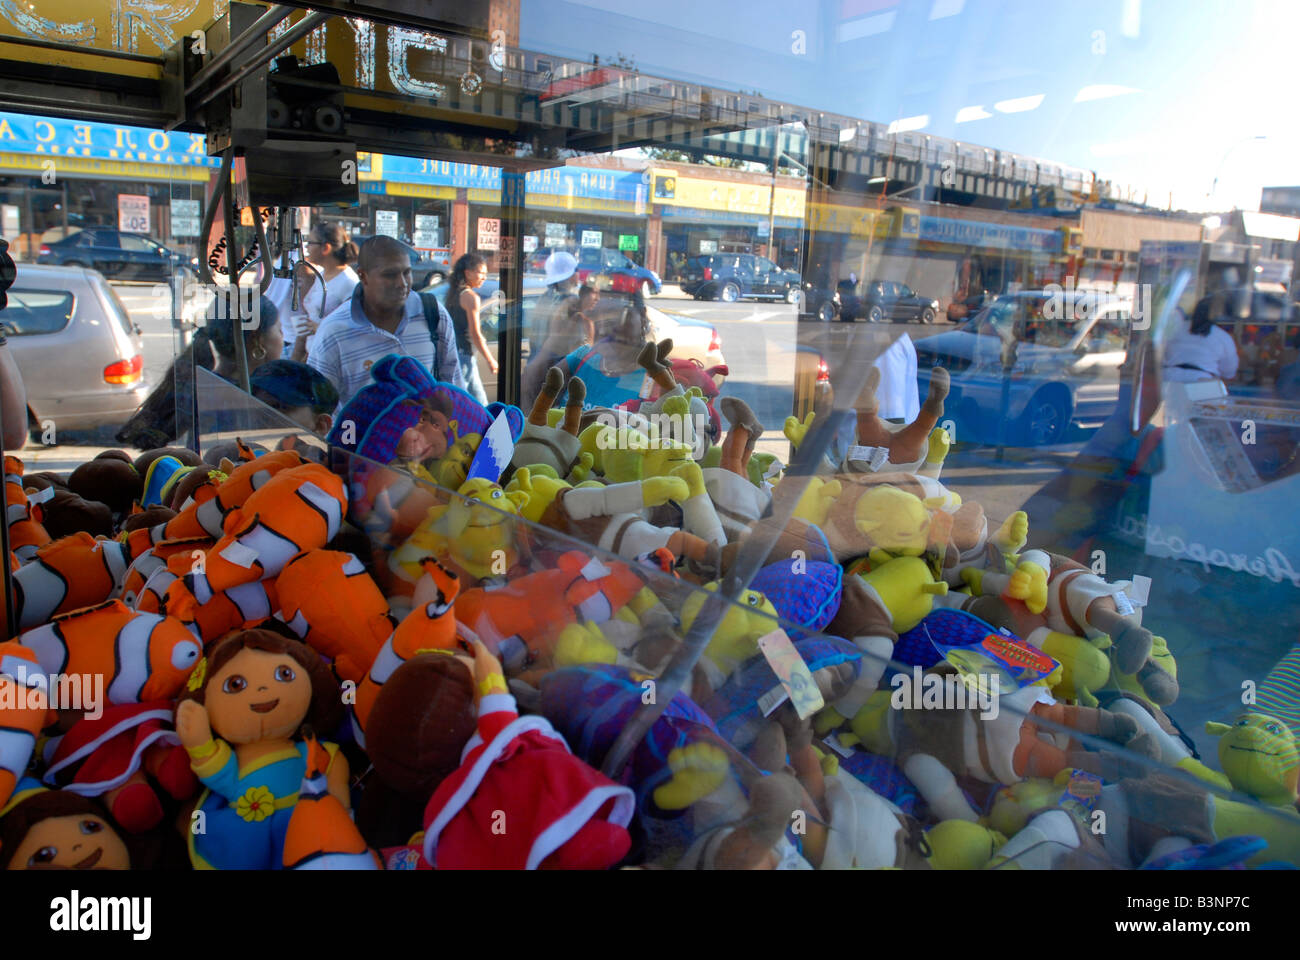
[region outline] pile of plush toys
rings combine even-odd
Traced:
[[[764,428],[735,397],[717,401],[728,429],[713,429],[700,388],[684,389],[653,343],[640,359],[657,390],[635,412],[585,409],[582,381],[553,369],[533,409],[480,405],[406,358],[387,357],[336,421],[329,464],[308,461],[292,443],[267,452],[239,442],[199,457],[190,450],[110,451],[66,476],[31,474],[7,457],[5,487],[17,634],[0,645],[0,859],[6,869],[925,868],[1189,867],[1300,863],[1296,736],[1280,721],[1252,713],[1219,725],[1221,773],[1203,764],[1165,710],[1178,696],[1175,660],[1123,583],[1109,582],[1069,559],[1031,548],[1025,513],[993,520],[939,480],[950,441],[938,424],[948,381],[938,369],[918,419],[898,426],[876,416],[874,378],[857,407],[858,442],[845,461],[799,481],[754,447]],[[709,601],[732,566],[765,550],[749,590],[725,609]],[[670,695],[656,681],[696,634],[704,645],[688,683]],[[658,714],[628,754],[618,737],[649,706]],[[797,449],[813,418],[783,425]],[[790,522],[773,529],[776,508],[793,508]]]

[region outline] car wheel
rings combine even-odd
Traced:
[[[87,265],[79,261],[71,260],[73,261],[64,261],[63,266],[75,268],[85,268]]]
[[[727,282],[721,289],[719,295],[719,299],[724,302],[731,303],[737,302],[740,298],[740,289],[735,283]]]
[[[1057,389],[1041,390],[1032,397],[1021,419],[1021,432],[1030,446],[1043,446],[1058,443],[1064,438],[1069,425],[1069,420],[1065,400]]]
[[[836,317],[836,312],[833,304],[829,301],[825,301],[818,307],[817,314],[817,318],[820,322],[829,323],[833,321]]]
[[[884,318],[884,314],[882,308],[877,305],[873,305],[869,310],[867,314],[867,318],[870,323],[880,323]]]
[[[920,319],[921,323],[927,325],[933,324],[935,319],[935,311],[930,308],[926,308],[922,313]]]
[[[787,288],[785,296],[785,302],[802,307],[803,297],[803,292],[797,287],[791,286]]]

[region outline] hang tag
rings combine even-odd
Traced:
[[[589,581],[597,580],[610,575],[612,571],[603,565],[597,559],[593,558],[579,571],[583,578]]]
[[[846,746],[839,741],[837,734],[833,733],[821,740],[828,747],[843,758],[848,758],[852,756],[854,752],[851,748]]]
[[[763,480],[768,480],[780,473],[785,468],[781,461],[774,459],[769,465],[763,475]]]
[[[887,462],[889,453],[888,448],[856,445],[851,445],[848,451],[847,460],[867,463],[873,471],[877,471]]]
[[[647,373],[643,379],[641,386],[638,393],[639,398],[643,400],[648,400],[652,395],[655,387],[655,383],[651,375]]]
[[[257,551],[236,541],[220,552],[220,556],[234,564],[250,569],[259,556]]]
[[[1150,588],[1153,582],[1151,578],[1140,575],[1133,575],[1129,590],[1131,602],[1136,606],[1143,607],[1148,604]]]
[[[1114,598],[1118,613],[1122,616],[1132,616],[1135,612],[1135,608],[1126,593],[1122,591],[1114,595]]]
[[[810,671],[790,639],[783,630],[779,629],[759,638],[758,645],[789,696],[800,719],[807,718],[826,704],[813,679]]]
[[[759,698],[758,703],[762,716],[767,717],[783,703],[789,699],[789,695],[782,685],[778,685]]]

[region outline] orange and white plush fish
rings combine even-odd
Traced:
[[[383,866],[376,853],[369,848],[342,803],[329,792],[326,773],[330,764],[330,754],[313,736],[307,739],[306,768],[286,831],[283,854],[283,865],[286,869],[303,870],[379,870]]]
[[[192,565],[197,565],[206,559],[206,551],[217,541],[207,536],[163,541],[150,546],[132,560],[123,583],[121,598],[129,608],[138,609],[139,598],[146,584],[156,571],[166,569],[172,556],[182,554],[190,557]]]
[[[305,462],[301,456],[291,451],[279,451],[245,462],[233,468],[227,476],[214,478],[214,483],[199,488],[175,517],[150,529],[149,538],[155,543],[162,540],[205,536],[220,537],[225,531],[225,520],[230,513],[240,507],[257,491],[281,471],[299,466]]]
[[[233,630],[250,628],[272,617],[279,606],[275,578],[239,585],[213,595],[205,603],[198,603],[189,586],[190,577],[178,578],[164,567],[153,574],[140,594],[137,610],[175,618],[200,636],[205,647]]]
[[[38,548],[51,542],[51,538],[41,523],[41,509],[39,504],[53,493],[36,494],[29,498],[22,485],[24,463],[14,456],[4,456],[6,519],[9,530],[10,549],[24,564],[34,556]]]
[[[356,556],[346,552],[318,549],[299,554],[286,565],[276,579],[280,616],[302,641],[332,661],[335,674],[342,680],[360,681],[395,627],[385,596]]]
[[[26,770],[41,730],[57,721],[57,715],[48,708],[47,672],[42,669],[34,652],[13,641],[0,642],[0,809],[7,803]]]
[[[195,634],[174,618],[130,611],[121,601],[113,600],[55,617],[53,622],[21,634],[17,642],[34,653],[44,674],[101,676],[108,703],[123,704],[176,697],[201,658],[201,645]]]
[[[124,583],[129,561],[125,545],[117,541],[96,539],[86,532],[79,532],[40,547],[33,558],[13,574],[21,629],[29,629],[44,623],[56,615],[102,602],[116,595]]]
[[[339,531],[348,506],[343,480],[326,468],[313,463],[281,471],[256,490],[243,505],[225,517],[225,533],[207,553],[202,570],[195,570],[188,556],[173,556],[167,568],[181,577],[191,573],[190,588],[200,603],[204,603],[214,594],[237,585],[277,576],[288,562],[300,553],[324,547]]]
[[[424,574],[415,587],[413,608],[385,641],[357,688],[354,712],[357,727],[363,738],[366,721],[382,686],[403,663],[421,652],[437,650],[448,651],[461,647],[468,652],[474,648],[457,640],[457,625],[452,606],[459,589],[459,578],[431,557],[421,561]]]

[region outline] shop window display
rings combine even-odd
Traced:
[[[436,103],[461,125],[427,150],[360,143],[357,205],[276,207],[261,238],[253,208],[232,229],[254,283],[264,278],[251,245],[300,248],[279,224],[343,223],[355,237],[394,236],[411,250],[411,288],[445,299],[450,265],[467,252],[487,258],[480,325],[501,367],[482,405],[399,354],[373,360],[370,384],[342,408],[326,410],[315,386],[278,398],[197,367],[177,370],[176,448],[88,453],[54,467],[45,451],[10,452],[6,465],[15,590],[5,669],[90,676],[103,714],[49,724],[55,693],[1,713],[15,745],[0,772],[0,856],[10,867],[63,861],[57,819],[93,814],[110,833],[104,863],[149,868],[1121,869],[1300,865],[1296,594],[1296,322],[1284,226],[1139,200],[1071,138],[1071,168],[1050,160],[1044,119],[980,82],[961,89],[993,111],[952,125],[932,104],[891,125],[848,116],[884,109],[869,83],[808,87],[776,56],[766,96],[726,37],[714,64],[645,66],[580,49],[524,9],[497,68],[452,36],[457,71],[423,78],[437,51],[416,49],[397,67],[357,42],[357,81]],[[184,206],[220,163],[204,155],[200,174],[115,169],[159,183],[74,183],[68,199],[30,183],[1,197],[34,251],[75,232],[78,209],[115,228],[121,195],[147,194],[152,220],[123,250],[174,244],[201,275],[223,226],[196,241]],[[196,324],[218,322],[201,302],[144,319],[145,288],[109,277],[146,370],[181,353]],[[1168,348],[1207,298],[1240,359],[1234,378],[1168,376]],[[896,28],[826,7],[834,39],[815,59],[838,70],[849,47]],[[468,115],[497,110],[510,93],[545,134],[530,142],[497,116],[480,142]],[[9,318],[11,336],[44,333],[67,313],[52,294]],[[276,262],[279,302],[293,304],[308,278]],[[607,10],[583,7],[576,22],[632,40]],[[296,47],[334,59],[336,22]],[[569,322],[574,342],[547,352],[538,331]],[[53,135],[100,145],[101,130],[58,127]],[[936,36],[971,12],[934,16]],[[1008,150],[1042,140],[1043,158]]]

